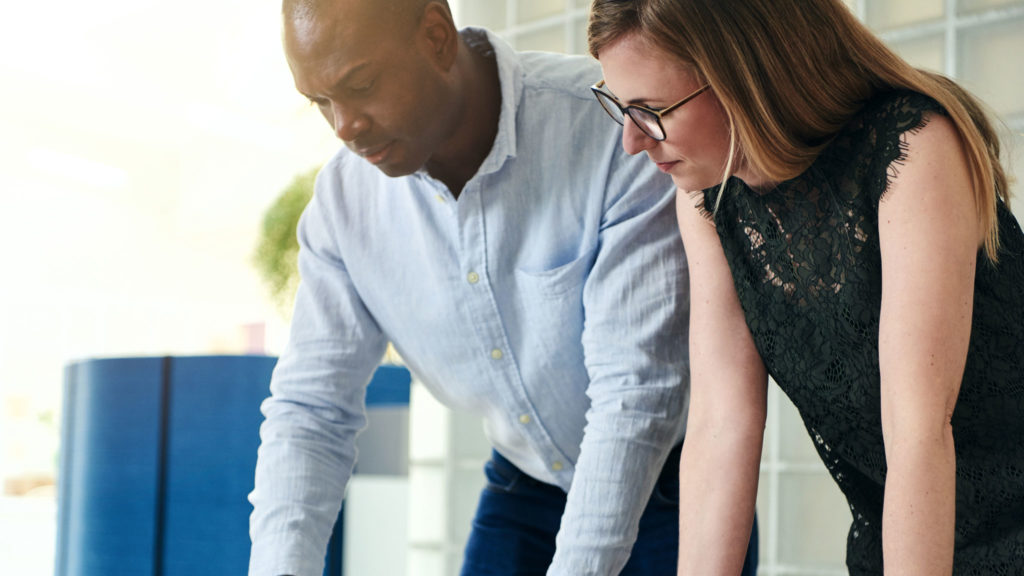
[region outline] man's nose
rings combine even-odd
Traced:
[[[623,123],[622,142],[623,149],[629,154],[634,155],[651,148],[658,143],[642,131],[631,117],[626,115]]]
[[[339,103],[331,102],[331,116],[330,121],[337,137],[343,141],[350,142],[356,139],[369,125],[369,119],[361,112],[349,106],[343,106]]]

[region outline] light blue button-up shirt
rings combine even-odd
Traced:
[[[668,452],[682,437],[688,393],[688,274],[674,214],[674,185],[645,158],[625,155],[620,144],[621,128],[608,118],[588,90],[601,71],[591,58],[516,52],[496,36],[488,35],[498,62],[502,100],[498,132],[492,150],[456,199],[444,185],[424,172],[392,179],[344,148],[319,173],[314,197],[299,224],[301,276],[289,342],[274,372],[264,411],[251,522],[253,576],[320,576],[327,542],[355,461],[354,438],[365,423],[365,388],[390,339],[415,376],[444,404],[483,416],[486,434],[497,450],[529,475],[569,492],[550,575],[617,574],[628,558],[641,514]]]

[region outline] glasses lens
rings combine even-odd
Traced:
[[[624,121],[623,113],[619,107],[610,97],[598,90],[593,90],[596,96],[601,105],[608,114],[614,120],[619,124],[622,125]]]
[[[626,110],[630,117],[643,132],[654,140],[661,141],[665,139],[664,132],[657,116],[645,110],[638,108],[631,107]]]

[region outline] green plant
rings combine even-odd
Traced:
[[[270,290],[273,299],[285,317],[289,317],[300,278],[297,263],[299,248],[296,235],[299,218],[312,197],[318,167],[296,176],[264,214],[262,225],[253,259],[255,266]],[[404,364],[394,347],[389,343],[383,359],[383,363],[399,365]]]
[[[316,174],[320,168],[315,168],[296,176],[264,214],[257,245],[253,257],[253,263],[269,289],[272,298],[286,316],[290,314],[299,280],[297,261],[299,247],[296,235],[298,221],[300,216],[312,197]]]

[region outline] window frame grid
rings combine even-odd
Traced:
[[[943,64],[943,74],[957,80],[962,78],[961,70],[962,64],[959,54],[961,32],[1017,21],[1024,23],[1024,4],[1017,4],[987,8],[964,14],[957,14],[959,0],[944,0],[945,16],[941,19],[914,24],[905,25],[878,33],[879,37],[889,45],[902,42],[919,40],[934,36],[943,35],[944,45]],[[1016,133],[1024,132],[1024,111],[1000,115],[999,119],[1012,131]],[[865,19],[867,2],[881,0],[856,0],[858,6],[856,13],[861,22]]]

